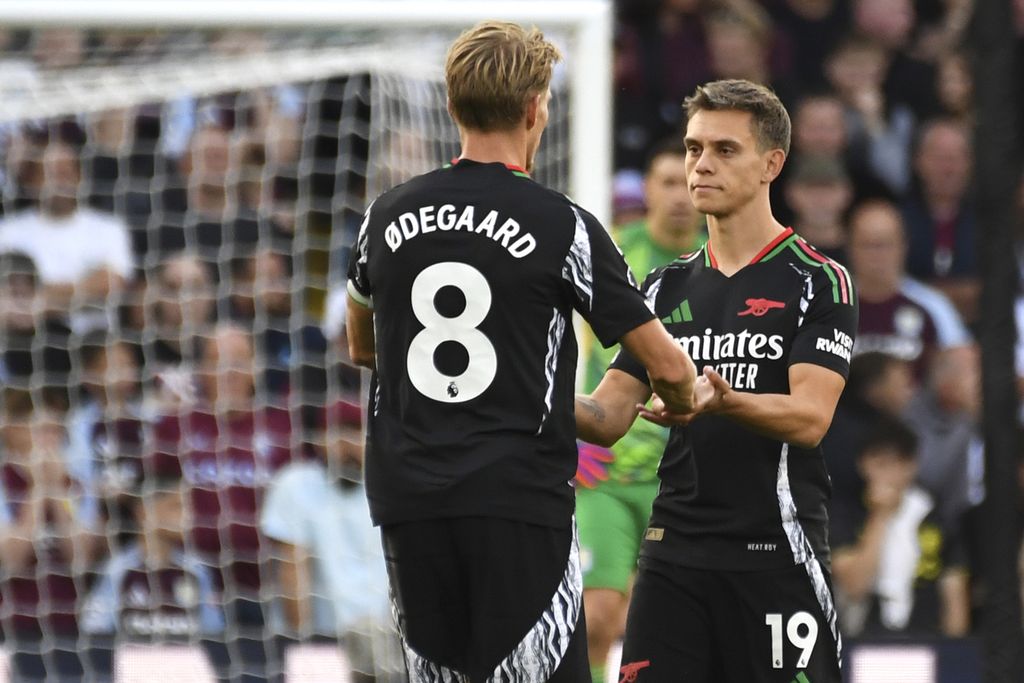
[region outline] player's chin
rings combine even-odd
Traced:
[[[695,198],[693,204],[697,211],[706,215],[717,216],[722,213],[722,208],[719,202],[716,202],[709,199],[699,198],[701,199]]]

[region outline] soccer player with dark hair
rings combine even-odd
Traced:
[[[830,488],[819,444],[828,427],[847,375],[857,315],[853,286],[844,268],[821,255],[772,216],[768,189],[782,168],[789,147],[790,123],[785,108],[770,90],[745,80],[710,82],[685,101],[688,186],[696,208],[707,215],[709,240],[703,248],[649,275],[643,289],[670,332],[704,370],[695,387],[696,408],[683,414],[664,407],[658,399],[641,416],[673,427],[659,471],[661,485],[641,549],[638,574],[628,617],[621,672],[623,681],[752,682],[839,682],[840,645],[830,584],[826,505]],[[614,441],[631,423],[628,406],[645,403],[652,393],[645,371],[628,348],[618,356],[591,398],[609,418],[598,425],[580,413],[580,437]]]
[[[369,409],[366,465],[367,491],[374,522],[380,526],[411,681],[469,680],[589,681],[580,566],[573,519],[576,455],[573,410],[599,423],[606,418],[590,400],[573,401],[577,352],[570,314],[579,310],[605,346],[620,341],[646,368],[644,375],[678,412],[692,410],[696,372],[691,360],[654,317],[608,234],[594,217],[562,195],[536,184],[528,175],[548,118],[549,84],[559,51],[537,31],[502,22],[484,22],[462,34],[449,49],[446,67],[449,110],[459,128],[463,151],[449,166],[414,178],[381,196],[367,209],[349,268],[347,328],[352,359],[376,370]]]

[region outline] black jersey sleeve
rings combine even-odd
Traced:
[[[367,306],[372,308],[372,286],[369,278],[368,253],[369,229],[373,204],[371,204],[366,211],[354,246],[351,253],[347,274],[348,280],[347,289],[350,296],[355,300]]]
[[[858,319],[858,305],[851,287],[846,286],[847,282],[839,282],[839,278],[846,278],[846,272],[826,270],[832,266],[827,265],[815,273],[801,299],[801,309],[806,308],[795,336],[789,358],[789,364],[809,363],[830,369],[848,378],[850,361]]]
[[[563,265],[563,277],[572,284],[574,295],[574,306],[587,321],[604,347],[610,347],[629,331],[654,318],[654,314],[637,288],[636,283],[623,256],[603,226],[592,215],[573,205],[576,224],[574,236]]]
[[[624,348],[621,348],[612,361],[608,368],[622,371],[633,376],[645,384],[650,385],[650,381],[645,367]],[[663,268],[657,268],[650,273],[644,281],[641,290],[649,308],[657,313],[657,295],[660,288]]]

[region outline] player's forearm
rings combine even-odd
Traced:
[[[575,400],[575,412],[578,438],[589,443],[609,448],[628,431],[636,416],[635,408],[622,404],[617,406],[609,405],[590,395],[577,394]]]
[[[352,361],[355,365],[367,368],[374,371],[376,370],[376,354],[371,334],[369,343],[365,340],[359,341],[349,340],[349,354]]]
[[[637,404],[646,403],[650,397],[651,391],[649,387],[631,374],[612,368],[605,375],[590,395],[576,395],[575,408],[577,427],[577,433],[580,439],[599,446],[610,447],[630,429],[638,414]]]
[[[347,312],[346,332],[350,357],[353,363],[376,371],[376,359],[375,336],[373,321],[373,310],[349,296]]]
[[[738,391],[729,391],[720,405],[714,412],[730,418],[745,427],[765,436],[802,448],[812,448],[818,445],[826,433],[831,423],[833,411],[808,398],[801,398],[786,394],[756,394]]]
[[[624,335],[621,341],[623,346],[647,368],[652,390],[662,399],[669,411],[675,413],[689,413],[694,407],[694,386],[697,376],[696,367],[685,351],[667,332],[659,321],[652,320]]]
[[[687,413],[693,410],[694,404],[694,378],[681,373],[670,375],[669,377],[649,375],[654,392],[660,397],[668,409],[676,413]]]

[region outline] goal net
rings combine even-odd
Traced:
[[[536,180],[571,195],[603,219],[609,210],[609,129],[610,3],[597,0],[493,2],[212,2],[197,3],[37,0],[0,9],[0,285],[0,680],[351,680],[404,681],[402,658],[394,632],[378,535],[369,522],[360,471],[366,378],[346,358],[344,335],[345,270],[364,207],[378,194],[457,155],[458,135],[447,114],[442,69],[445,49],[459,32],[481,18],[504,18],[540,26],[567,54],[553,82],[550,122],[537,158]]]

